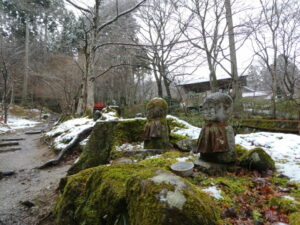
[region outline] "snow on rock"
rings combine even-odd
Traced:
[[[183,120],[181,120],[174,116],[168,115],[167,114],[167,118],[173,119],[174,120],[179,123],[180,123],[186,127],[184,128],[175,127],[171,132],[173,132],[173,133],[189,137],[193,139],[197,139],[199,136],[201,129],[202,128],[195,127]]]
[[[52,137],[56,136],[54,139],[53,143],[53,147],[58,150],[60,150],[66,147],[70,141],[74,138],[82,131],[90,127],[94,126],[95,122],[91,119],[87,118],[76,118],[64,122],[55,126],[53,129],[45,134],[46,137]]]
[[[216,186],[211,186],[211,187],[204,189],[201,190],[207,193],[213,197],[218,200],[220,199],[224,199],[223,198],[221,194],[221,191],[219,189],[218,190]]]
[[[237,144],[239,144],[248,149],[251,149],[257,147],[261,147],[275,160],[275,164],[279,172],[280,172],[289,177],[295,181],[300,182],[300,136],[293,134],[276,133],[266,132],[259,132],[257,133],[245,134],[237,135],[235,140]]]
[[[118,120],[119,118],[117,115],[117,113],[113,111],[110,112],[104,113],[102,113],[102,114],[105,119],[105,121],[109,121]]]
[[[61,150],[65,148],[71,141],[73,139],[81,132],[86,129],[94,126],[96,122],[86,117],[84,118],[79,118],[71,119],[59,124],[55,125],[50,131],[45,134],[45,136],[50,138],[55,137],[53,141],[53,147],[58,150]],[[119,120],[115,112],[109,112],[105,113],[101,113],[105,119],[106,120],[97,120],[100,121],[108,121]],[[84,145],[88,142],[88,138],[87,138],[81,142],[80,141],[80,145]]]
[[[6,124],[0,123],[0,134],[19,129],[28,128],[36,126],[39,122],[25,119],[13,116],[9,116],[8,119],[8,123]]]

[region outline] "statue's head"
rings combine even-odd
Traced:
[[[204,120],[206,121],[223,122],[227,121],[230,117],[232,113],[232,102],[233,104],[232,98],[228,95],[224,93],[217,92],[211,94],[207,96],[203,104],[203,110]]]
[[[165,118],[167,114],[168,109],[168,105],[166,101],[164,99],[160,98],[152,98],[148,103],[146,107],[147,113],[147,119],[154,119]]]

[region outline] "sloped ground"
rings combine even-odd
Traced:
[[[25,140],[19,141],[20,143],[21,150],[13,152],[1,153],[0,156],[0,171],[15,170],[16,174],[12,176],[6,177],[0,180],[0,224],[11,225],[28,225],[39,224],[38,221],[42,221],[49,213],[55,200],[55,189],[57,188],[60,178],[64,177],[70,165],[69,162],[60,166],[54,167],[47,170],[38,170],[33,168],[40,165],[42,161],[47,161],[55,156],[45,144],[41,143],[40,139],[41,135],[40,134],[30,135],[25,135],[24,132],[32,129],[33,128],[28,128],[0,137],[3,138],[24,138]],[[33,130],[45,128],[46,124],[38,124]],[[22,202],[28,205],[31,203],[35,204],[31,207],[23,205]]]

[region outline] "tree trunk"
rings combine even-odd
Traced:
[[[29,19],[26,19],[25,36],[25,50],[24,67],[24,74],[23,83],[22,100],[22,104],[25,105],[27,104],[28,89],[28,85],[29,67]]]
[[[210,81],[211,91],[214,92],[218,92],[218,86],[217,81],[216,74],[215,70],[211,64],[209,64],[210,76],[209,75]]]
[[[226,15],[226,19],[228,28],[228,32],[229,38],[228,36],[229,42],[230,54],[231,72],[231,76],[233,80],[233,98],[236,103],[241,97],[241,94],[240,89],[238,75],[237,62],[236,51],[235,42],[234,31],[232,15],[231,4],[230,0],[225,0]]]
[[[44,60],[47,54],[48,48],[47,50],[48,38],[48,16],[46,13],[45,18],[44,27],[45,25],[44,30]]]
[[[80,94],[77,107],[76,114],[76,115],[80,115],[79,116],[83,114],[84,110],[84,99],[86,95],[86,83],[84,78],[83,80],[81,86]]]
[[[166,77],[164,75],[163,79],[165,88],[166,88],[166,92],[169,99],[173,98],[172,97],[171,95],[170,84]]]
[[[156,82],[158,91],[158,97],[162,97],[161,98],[163,97],[163,92],[162,85],[161,76],[160,78],[157,72],[156,67],[154,63],[152,63],[152,65],[153,69]]]
[[[11,93],[10,100],[10,104],[14,104],[15,95],[13,94],[15,94],[14,91],[14,82],[12,79],[11,86]]]

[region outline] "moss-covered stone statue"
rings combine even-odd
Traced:
[[[154,99],[150,100],[146,107],[147,113],[147,120],[148,120],[144,128],[144,148],[147,149],[168,149],[169,147],[169,141],[170,129],[169,129],[166,117],[168,108],[167,102],[164,99],[160,98],[152,98]]]
[[[209,95],[205,100],[203,106],[203,113],[205,122],[200,134],[198,141],[198,147],[197,152],[200,152],[201,154],[200,158],[206,161],[221,163],[233,163],[236,159],[234,132],[232,126],[228,122],[229,119],[232,113],[232,99],[229,95],[222,93],[217,92]]]

